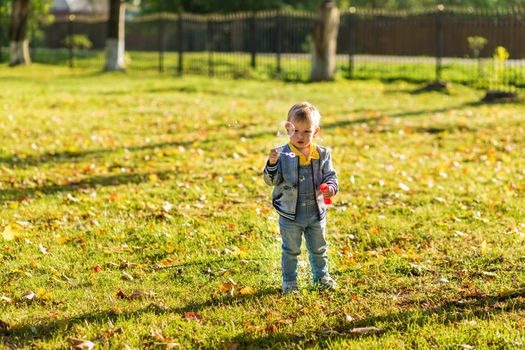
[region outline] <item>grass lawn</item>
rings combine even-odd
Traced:
[[[143,72],[109,74],[39,65],[26,68],[0,69],[0,347],[51,349],[94,344],[97,349],[148,348],[253,348],[480,349],[512,349],[525,347],[525,105],[479,105],[483,92],[455,85],[450,94],[412,93],[418,86],[402,82],[353,81],[313,84],[295,84],[276,81],[224,80],[190,76],[182,78]],[[331,147],[341,189],[329,211],[330,270],[341,288],[329,293],[311,287],[306,253],[301,254],[300,274],[301,292],[297,295],[280,295],[280,242],[276,214],[270,204],[270,189],[260,175],[269,149],[278,141],[274,133],[292,103],[308,99],[323,113],[321,143]]]

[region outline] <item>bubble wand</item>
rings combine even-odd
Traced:
[[[324,197],[324,204],[329,205],[333,204],[332,203],[332,199],[328,197],[325,197],[325,194],[328,190],[328,184],[324,183],[323,182],[320,186],[320,190],[322,193]]]

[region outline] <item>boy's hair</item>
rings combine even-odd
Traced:
[[[311,121],[314,127],[320,127],[320,122],[321,116],[317,108],[308,102],[304,101],[296,104],[291,107],[289,111],[287,120],[290,121],[294,119],[298,121]]]

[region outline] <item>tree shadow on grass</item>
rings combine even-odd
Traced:
[[[188,140],[186,141],[180,141],[160,143],[156,143],[137,146],[94,149],[90,149],[75,151],[47,152],[39,155],[32,155],[21,157],[15,154],[13,155],[0,157],[0,164],[4,163],[9,166],[15,166],[22,167],[35,166],[46,163],[60,163],[73,162],[79,159],[93,155],[105,154],[115,152],[121,152],[125,150],[133,152],[146,150],[171,148],[176,147],[189,147],[197,140]]]
[[[433,308],[413,310],[394,314],[372,316],[350,323],[343,320],[334,327],[317,330],[313,332],[309,330],[303,334],[292,334],[269,331],[254,333],[246,333],[224,340],[224,344],[237,344],[244,348],[278,348],[284,345],[298,344],[304,347],[324,345],[333,340],[341,339],[354,339],[368,337],[380,337],[388,332],[401,333],[406,332],[414,324],[423,325],[431,320],[436,314],[440,316],[444,325],[455,323],[473,317],[487,319],[498,313],[521,310],[525,309],[525,287],[507,293],[493,296],[479,295],[472,295],[456,300],[445,301],[439,306]],[[228,296],[213,298],[203,302],[193,302],[181,307],[171,308],[160,307],[152,302],[149,306],[133,311],[118,312],[113,309],[100,311],[94,311],[63,319],[51,319],[36,323],[27,322],[0,329],[0,334],[4,343],[13,347],[20,347],[29,346],[36,340],[47,341],[68,330],[74,329],[75,325],[95,322],[101,325],[113,321],[135,319],[143,314],[152,313],[162,316],[168,314],[178,314],[184,317],[186,312],[200,312],[206,309],[216,307],[241,306],[267,296],[281,294],[277,288],[267,288],[250,295],[242,295],[234,297]],[[383,331],[360,334],[351,331],[359,327],[382,327]]]
[[[149,181],[150,176],[154,175],[161,180],[167,179],[171,175],[172,171],[159,171],[161,172],[144,173],[122,174],[107,176],[95,176],[76,181],[72,181],[66,184],[54,184],[32,187],[25,187],[9,189],[4,189],[0,190],[0,203],[7,201],[22,200],[25,198],[31,198],[39,194],[50,195],[58,193],[69,192],[81,190],[99,188],[97,187],[115,186],[129,184],[137,184]]]
[[[84,325],[87,323],[97,323],[102,326],[110,321],[115,323],[120,319],[128,320],[137,318],[144,314],[153,313],[160,316],[170,314],[178,314],[184,318],[186,312],[192,312],[197,313],[209,308],[224,306],[236,306],[249,303],[266,296],[281,294],[277,288],[265,288],[253,294],[234,296],[223,296],[215,298],[199,303],[190,303],[184,306],[175,308],[163,307],[153,301],[146,307],[136,310],[119,312],[113,309],[89,312],[71,317],[62,319],[50,319],[42,321],[38,323],[27,322],[7,327],[0,328],[0,340],[12,348],[31,346],[34,341],[46,341],[54,338],[58,335],[73,329],[77,325]],[[102,334],[106,329],[99,329]],[[144,334],[145,337],[150,334]]]
[[[319,346],[323,347],[335,340],[354,339],[370,337],[379,338],[388,333],[406,333],[415,324],[422,326],[433,319],[438,314],[444,325],[452,324],[474,317],[484,319],[488,319],[495,314],[525,309],[525,287],[502,295],[488,296],[473,295],[457,300],[447,301],[437,307],[426,309],[418,309],[392,314],[372,316],[352,322],[343,320],[334,327],[322,329],[304,334],[269,333],[265,335],[258,334],[244,333],[227,341],[232,344],[238,344],[242,348],[281,348],[284,344],[298,344],[303,347]],[[375,329],[368,332],[351,331],[362,327],[375,327]]]
[[[453,109],[459,110],[471,107],[481,106],[482,104],[478,102],[467,102],[462,104],[454,106],[437,108],[433,109],[428,109],[410,110],[401,112],[393,113],[381,113],[381,115],[369,117],[354,119],[339,121],[328,123],[323,124],[322,127],[324,129],[339,128],[352,125],[361,124],[373,124],[378,122],[386,118],[393,119],[399,118],[418,117],[422,117],[431,114],[439,113],[443,113]]]

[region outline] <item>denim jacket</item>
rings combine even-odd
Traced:
[[[278,161],[275,165],[271,166],[267,163],[263,172],[263,177],[266,184],[274,187],[272,194],[272,203],[274,207],[280,215],[294,221],[298,202],[298,189],[299,157],[290,157],[281,155]],[[332,166],[330,151],[327,148],[316,145],[319,155],[319,159],[311,159],[311,164],[314,182],[314,187],[319,213],[319,220],[325,219],[326,213],[326,206],[319,188],[323,182],[333,187],[336,194],[338,191],[338,182],[336,173]],[[292,151],[289,145],[284,145],[282,153],[290,153]]]

